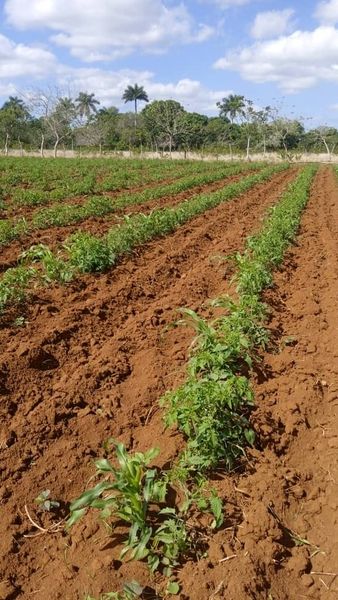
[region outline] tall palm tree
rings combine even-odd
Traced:
[[[137,126],[137,102],[140,101],[149,102],[148,96],[143,86],[138,86],[138,84],[134,84],[134,86],[130,85],[126,88],[123,94],[122,99],[126,102],[124,103],[130,102],[134,102],[134,106],[135,118],[134,122],[135,126],[135,131]]]
[[[217,105],[220,110],[220,116],[227,117],[229,118],[231,123],[233,124],[234,120],[239,117],[243,117],[245,113],[246,102],[245,97],[240,95],[231,94],[227,97],[222,99],[222,102],[217,102]]]
[[[76,103],[76,108],[78,113],[81,118],[85,117],[88,121],[92,113],[97,113],[97,106],[101,102],[95,98],[95,93],[88,94],[87,92],[80,92],[78,96],[75,101]]]
[[[12,111],[15,116],[19,119],[26,119],[30,116],[27,108],[23,100],[16,96],[9,96],[9,98],[2,106],[1,110],[8,110]]]

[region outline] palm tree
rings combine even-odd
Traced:
[[[9,98],[3,105],[1,110],[5,110],[12,111],[18,119],[25,119],[29,118],[29,113],[27,108],[23,100],[16,96],[9,96]]]
[[[95,98],[95,93],[88,94],[87,92],[80,92],[78,96],[75,101],[76,103],[76,108],[78,113],[81,118],[85,117],[88,121],[92,113],[97,113],[97,105],[101,102]]]
[[[246,100],[244,96],[231,94],[227,97],[222,99],[222,102],[217,102],[217,105],[220,110],[220,117],[229,117],[231,123],[233,124],[234,120],[239,117],[243,117],[245,113]]]
[[[135,131],[137,126],[137,102],[140,101],[149,102],[148,96],[143,86],[138,86],[138,84],[133,85],[135,86],[130,85],[126,88],[123,94],[122,98],[125,102],[125,103],[134,101],[135,118],[134,122],[135,126]]]

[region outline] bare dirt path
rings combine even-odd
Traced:
[[[66,598],[83,600],[85,592],[94,593],[118,589],[124,577],[148,579],[147,567],[123,565],[118,561],[119,549],[104,545],[103,534],[94,520],[79,525],[71,538],[61,535],[24,538],[33,531],[24,512],[25,501],[34,515],[34,499],[43,489],[50,489],[55,498],[70,500],[80,492],[93,471],[92,458],[99,453],[102,442],[112,434],[122,440],[132,449],[159,445],[163,463],[174,456],[183,443],[179,435],[164,431],[157,400],[165,390],[176,385],[184,376],[188,348],[193,336],[191,329],[164,329],[178,317],[176,307],[183,306],[200,309],[207,300],[226,290],[225,266],[216,261],[217,257],[241,249],[246,236],[259,228],[261,219],[295,175],[295,170],[276,175],[273,180],[259,185],[241,197],[205,213],[171,235],[149,244],[106,275],[85,277],[71,286],[40,291],[33,300],[27,315],[28,324],[23,330],[4,327],[0,333],[1,354],[0,361],[1,482],[2,527],[0,569],[1,577],[9,579],[10,598],[31,597],[53,600]]]
[[[274,334],[275,351],[263,356],[264,368],[258,372],[255,385],[257,406],[252,419],[259,437],[259,448],[249,454],[243,474],[222,477],[216,483],[229,511],[230,538],[220,531],[212,541],[208,558],[193,567],[186,565],[181,574],[183,581],[189,581],[189,598],[196,600],[212,597],[230,600],[296,600],[300,599],[331,600],[338,597],[338,275],[338,184],[330,167],[321,167],[313,186],[310,202],[303,216],[301,230],[297,243],[288,255],[283,271],[275,276],[276,288],[267,294],[267,300],[274,310],[270,326]]]

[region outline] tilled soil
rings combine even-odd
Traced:
[[[104,235],[113,226],[121,223],[124,215],[130,215],[143,212],[142,213],[147,214],[156,209],[168,207],[172,207],[198,194],[207,193],[211,193],[240,180],[254,172],[248,174],[244,173],[239,175],[226,177],[222,180],[207,184],[199,185],[174,195],[169,195],[164,197],[138,204],[128,206],[115,210],[117,211],[103,217],[91,217],[84,221],[63,226],[56,226],[33,230],[16,240],[14,240],[1,248],[0,263],[0,271],[4,271],[8,268],[16,266],[19,255],[34,244],[45,244],[54,249],[64,242],[67,237],[80,230],[86,232],[97,235]],[[85,202],[84,197],[81,202]],[[292,169],[293,174],[296,172]]]
[[[22,330],[4,326],[1,332],[0,384],[1,504],[2,525],[0,569],[0,598],[83,599],[85,594],[121,589],[124,580],[150,581],[145,565],[119,563],[119,547],[112,547],[107,531],[93,519],[87,518],[70,533],[45,533],[34,528],[24,510],[44,527],[50,526],[50,515],[42,515],[33,504],[40,491],[50,488],[52,497],[66,502],[80,494],[93,472],[92,457],[99,456],[102,442],[112,435],[125,442],[130,450],[161,447],[160,465],[173,458],[183,445],[180,435],[164,430],[157,401],[163,392],[182,381],[193,331],[183,328],[167,328],[179,316],[175,307],[184,306],[200,310],[207,300],[227,291],[229,275],[219,257],[243,248],[245,237],[257,229],[268,206],[272,205],[295,173],[284,173],[237,199],[200,216],[170,236],[149,244],[105,276],[84,278],[75,285],[38,292],[26,315],[28,323]],[[335,454],[334,395],[337,389],[334,360],[337,345],[335,327],[335,279],[338,272],[337,245],[337,193],[330,170],[323,168],[317,178],[303,222],[299,243],[288,256],[286,267],[276,278],[276,287],[268,298],[275,308],[271,325],[279,351],[266,355],[256,382],[258,406],[252,418],[259,435],[260,447],[251,452],[241,470],[229,475],[218,473],[214,482],[225,502],[225,527],[212,538],[207,558],[188,562],[179,572],[183,599],[226,598],[230,600],[259,599],[330,598],[328,576],[311,575],[311,571],[334,572],[338,550],[335,540]],[[287,527],[315,545],[297,547]],[[59,518],[67,511],[61,507]]]
[[[5,203],[6,208],[3,210],[2,217],[24,217],[29,218],[35,213],[44,208],[48,208],[55,204],[60,204],[75,205],[82,204],[88,196],[108,196],[114,198],[123,195],[141,192],[147,189],[156,188],[159,186],[169,185],[181,180],[189,176],[193,177],[197,171],[191,172],[188,167],[180,172],[164,175],[162,179],[145,183],[141,181],[138,185],[134,185],[130,187],[123,187],[110,191],[99,190],[90,194],[85,194],[78,196],[73,196],[67,197],[67,195],[60,201],[53,201],[52,199],[47,203],[39,206],[29,205],[21,205],[13,202],[9,197]],[[210,173],[210,169],[207,169],[205,165],[202,165],[199,173],[203,172]],[[25,189],[29,186],[16,186],[15,190]],[[103,182],[107,176],[98,179]],[[247,171],[248,174],[255,171]]]
[[[199,600],[210,598],[273,600],[295,600],[306,598],[314,600],[332,600],[338,596],[338,338],[338,188],[335,176],[330,168],[325,167],[320,170],[314,183],[309,204],[303,216],[301,230],[296,244],[288,254],[283,270],[275,276],[276,286],[265,296],[272,310],[271,328],[274,349],[262,357],[262,364],[256,375],[256,409],[251,419],[259,437],[259,448],[249,453],[243,474],[222,477],[215,483],[226,502],[232,535],[230,542],[223,530],[212,539],[208,558],[194,565],[185,565],[180,576],[186,583],[187,597]]]

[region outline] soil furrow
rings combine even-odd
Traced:
[[[91,217],[84,221],[59,227],[57,226],[44,229],[38,229],[32,230],[27,234],[3,247],[1,250],[0,263],[0,271],[4,271],[8,268],[12,267],[16,265],[19,254],[30,247],[31,245],[39,243],[46,244],[52,249],[63,243],[67,237],[76,232],[82,231],[98,235],[103,235],[113,226],[121,222],[122,216],[141,212],[145,214],[159,208],[172,207],[201,193],[210,193],[221,189],[225,186],[241,180],[246,174],[235,175],[210,184],[200,185],[175,195],[170,195],[158,199],[124,207],[111,214],[104,217]]]
[[[8,217],[22,217],[29,218],[34,214],[43,208],[49,208],[61,204],[77,205],[83,203],[87,197],[94,196],[108,196],[114,199],[126,194],[132,194],[141,192],[148,189],[154,189],[160,186],[169,185],[188,176],[193,176],[198,173],[190,171],[189,167],[183,171],[183,170],[176,174],[172,172],[171,176],[167,174],[158,180],[144,183],[140,182],[139,185],[135,185],[129,188],[123,187],[110,191],[99,190],[88,194],[74,195],[68,196],[56,201],[51,199],[48,203],[39,206],[35,206],[15,204],[10,200],[6,200],[6,207],[3,213]],[[202,172],[210,173],[210,168],[203,167],[199,174]]]
[[[145,565],[120,565],[118,548],[105,547],[104,533],[91,518],[77,527],[70,538],[61,534],[30,539],[22,536],[32,530],[22,508],[26,500],[34,515],[34,498],[44,489],[50,489],[53,498],[69,500],[81,491],[92,472],[91,460],[98,452],[103,441],[113,435],[124,441],[129,448],[146,449],[153,445],[161,447],[161,464],[174,457],[182,445],[181,436],[164,430],[157,401],[164,391],[182,381],[193,332],[185,328],[167,328],[179,316],[175,307],[186,306],[200,310],[207,300],[227,291],[229,275],[219,257],[242,249],[246,236],[259,228],[261,218],[297,172],[293,170],[276,175],[271,181],[258,186],[239,198],[207,212],[168,236],[147,245],[106,275],[85,277],[68,287],[39,291],[26,315],[28,322],[24,329],[2,328],[0,340],[3,350],[0,360],[2,475],[1,499],[6,511],[3,528],[0,574],[9,578],[14,598],[34,593],[37,599],[47,598],[83,598],[86,591],[97,593],[118,588],[123,577],[145,579],[148,575]],[[77,564],[86,564],[89,568],[79,570]]]
[[[301,230],[296,244],[288,254],[283,270],[275,276],[276,286],[265,296],[273,310],[270,326],[273,333],[274,351],[263,355],[263,367],[256,375],[256,408],[252,420],[259,437],[259,449],[250,452],[244,474],[228,476],[215,483],[233,515],[235,506],[238,514],[233,516],[231,535],[228,540],[222,531],[213,538],[208,558],[192,568],[185,566],[181,574],[191,598],[202,600],[222,582],[222,592],[228,600],[292,600],[297,599],[330,600],[337,597],[338,587],[338,502],[338,468],[337,463],[338,441],[338,311],[338,185],[334,174],[330,167],[322,167],[316,177],[308,206],[303,216]],[[232,555],[236,558],[223,563],[218,561]]]

